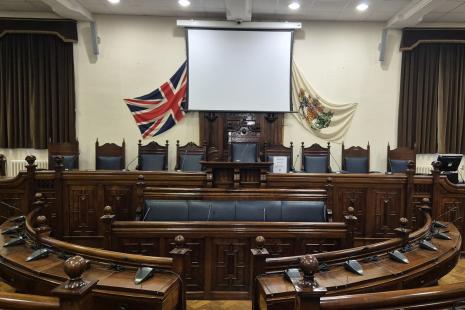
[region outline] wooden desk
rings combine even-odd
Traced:
[[[205,167],[207,176],[206,183],[207,187],[237,188],[242,187],[246,188],[249,187],[266,187],[266,175],[270,170],[270,166],[274,163],[270,162],[232,162],[210,161],[201,161],[201,164]]]
[[[88,269],[83,274],[84,279],[91,281],[98,281],[91,293],[94,305],[93,309],[126,309],[130,310],[143,309],[183,309],[183,292],[178,275],[168,270],[161,270],[154,273],[153,277],[137,286],[134,281],[136,266],[122,266],[120,271],[111,267],[111,262],[102,262],[95,258],[90,261]],[[2,247],[11,237],[4,235],[0,235],[0,275],[4,281],[16,288],[18,292],[46,295],[50,296],[53,289],[65,282],[68,278],[64,271],[65,257],[69,257],[70,253],[61,251],[57,248],[50,248],[53,252],[46,258],[26,263],[26,259],[34,250],[28,245],[22,245],[7,247]],[[9,221],[0,226],[2,230],[12,226]]]
[[[331,266],[329,271],[315,274],[315,278],[319,285],[327,289],[327,296],[359,293],[376,292],[390,290],[416,288],[435,284],[437,279],[448,273],[455,265],[460,256],[461,236],[455,225],[449,224],[448,229],[452,240],[431,239],[438,248],[437,252],[421,249],[416,243],[412,251],[405,253],[410,262],[409,264],[398,263],[388,258],[387,254],[380,254],[378,261],[372,262],[365,260],[359,260],[364,270],[364,276],[357,275],[345,270],[342,264]],[[261,309],[293,309],[296,297],[296,291],[291,282],[286,279],[282,273],[266,274],[257,278],[258,290],[258,298]]]

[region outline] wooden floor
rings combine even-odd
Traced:
[[[192,310],[251,310],[251,301],[231,301],[229,300],[221,301],[193,300],[187,301],[187,309]],[[458,261],[459,262],[455,268],[448,274],[439,280],[439,284],[448,284],[460,282],[465,282],[465,258]]]

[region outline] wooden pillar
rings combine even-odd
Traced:
[[[325,190],[326,188],[327,198],[327,203],[326,201],[327,206],[328,218],[328,222],[332,222],[332,216],[334,208],[334,186],[332,182],[333,181],[331,177],[328,177],[326,181]]]
[[[405,215],[403,215],[413,223],[414,210],[412,209],[414,208],[413,204],[413,200],[412,198],[414,190],[414,184],[415,168],[416,166],[414,161],[409,161],[407,167],[406,173],[407,177],[406,193],[405,202]]]
[[[175,249],[171,250],[169,254],[173,259],[173,271],[177,273],[183,281],[180,281],[180,291],[179,298],[180,298],[177,309],[184,310],[186,306],[185,291],[186,271],[189,265],[188,254],[190,251],[185,244],[185,238],[181,235],[177,235],[174,240],[175,242]]]
[[[61,309],[72,310],[82,310],[93,309],[93,301],[91,292],[98,281],[91,281],[85,280],[82,276],[87,267],[88,262],[80,256],[75,256],[68,259],[64,264],[64,270],[69,278],[68,280],[52,290],[52,294],[60,298],[60,303]]]
[[[137,180],[135,194],[134,200],[135,214],[135,220],[143,220],[144,214],[143,215],[144,207],[144,197],[145,179],[143,175],[139,175]]]
[[[319,271],[319,263],[315,256],[311,255],[306,255],[301,258],[299,262],[299,266],[302,271],[304,275],[302,281],[296,284],[293,283],[296,291],[297,296],[296,301],[296,305],[295,309],[300,310],[317,310],[321,309],[320,304],[320,298],[325,295],[327,291],[326,288],[319,286],[313,275]]]
[[[266,259],[270,254],[264,246],[266,241],[263,236],[257,236],[255,239],[255,246],[257,247],[251,249],[251,279],[250,281],[251,285],[251,290],[250,294],[252,299],[252,310],[259,310],[259,294],[257,282],[257,276],[265,273],[265,264]]]
[[[111,206],[106,206],[103,210],[104,215],[100,218],[103,224],[104,232],[103,230],[104,240],[104,249],[109,250],[113,250],[112,245],[112,225],[115,218],[115,216],[113,213]]]
[[[440,172],[439,167],[440,169],[441,164],[439,161],[435,161],[431,163],[433,167],[432,173],[433,177],[432,176],[433,182],[432,186],[433,188],[432,193],[432,197],[431,201],[432,215],[433,218],[436,218],[445,211],[441,209],[439,198],[440,188]]]
[[[1,154],[0,155],[0,176],[6,176],[6,163],[7,161],[5,155]]]
[[[29,212],[33,201],[33,199],[35,192],[35,177],[36,169],[37,165],[35,164],[36,158],[34,155],[28,155],[25,159],[27,163],[26,167],[27,171],[26,193],[26,207],[23,211],[25,214]]]
[[[347,210],[347,214],[348,215],[344,216],[346,227],[347,225],[347,232],[346,243],[345,248],[349,248],[353,247],[354,243],[354,233],[356,224],[358,219],[355,215],[355,210],[353,206],[349,206]]]
[[[411,250],[411,245],[409,245],[409,235],[412,230],[408,228],[408,219],[406,218],[400,218],[400,227],[394,229],[395,232],[398,237],[401,238],[402,242],[402,248],[403,252],[407,252]]]
[[[64,189],[62,176],[64,169],[64,157],[60,155],[56,156],[53,156],[54,163],[53,167],[55,172],[54,176],[55,198],[55,204],[56,212],[58,220],[56,229],[54,232],[57,238],[62,238],[63,234],[64,227],[63,226],[62,220],[64,217],[63,211],[65,210],[65,206],[63,202],[63,187]]]

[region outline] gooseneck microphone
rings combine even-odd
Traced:
[[[128,169],[131,164],[137,159],[138,159],[139,155],[138,155],[128,163],[125,169],[125,171],[129,171],[129,169]]]
[[[331,157],[335,162],[340,172],[342,172],[342,171],[341,167],[336,159],[331,152],[329,153]]]
[[[212,204],[209,204],[209,208],[207,217],[207,221],[209,221],[211,216],[211,214]]]
[[[296,171],[295,167],[298,159],[300,157],[300,153],[299,155],[298,153],[293,163],[293,165],[291,171],[291,172],[295,172]],[[303,167],[301,167],[301,170],[303,170]]]

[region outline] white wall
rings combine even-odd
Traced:
[[[79,24],[79,41],[75,47],[76,101],[77,133],[81,148],[80,165],[81,169],[94,169],[94,144],[97,137],[101,143],[108,142],[121,143],[122,139],[126,140],[126,153],[127,163],[137,155],[137,144],[140,134],[134,121],[122,99],[143,95],[155,89],[168,79],[185,59],[185,43],[183,30],[176,27],[174,18],[166,18],[139,16],[119,16],[101,15],[96,17],[98,33],[100,40],[100,55],[96,58],[91,52],[90,29],[88,24]],[[337,103],[358,102],[359,106],[350,129],[345,140],[347,145],[365,145],[370,140],[372,170],[385,170],[386,143],[396,146],[397,121],[401,55],[398,51],[400,32],[390,31],[387,59],[383,66],[378,60],[378,46],[381,37],[382,23],[304,22],[302,30],[295,35],[294,59],[308,80],[322,97]],[[169,167],[173,170],[175,163],[175,143],[177,138],[183,144],[189,141],[198,142],[198,113],[188,113],[184,120],[166,133],[144,142],[155,140],[162,144],[167,138],[170,142],[170,154]],[[291,115],[286,115],[284,130],[284,142],[294,141],[295,155],[299,153],[301,140],[307,145],[315,142],[324,143],[306,131]],[[333,144],[332,148],[335,159],[340,163],[340,146]],[[16,151],[5,153],[9,159],[17,158],[15,154],[24,155],[30,151]],[[46,151],[34,152],[41,157],[46,157]],[[332,162],[333,169],[337,171],[337,164]],[[130,168],[135,166],[135,161]]]

